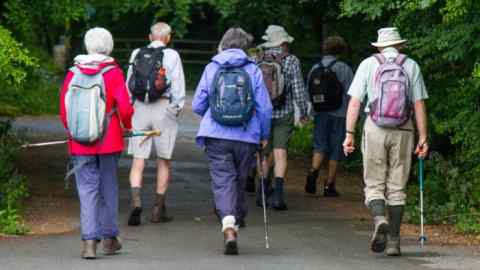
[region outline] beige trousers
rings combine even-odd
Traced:
[[[405,205],[406,199],[405,188],[409,178],[411,166],[414,141],[413,123],[411,119],[403,126],[398,129],[394,129],[382,128],[375,125],[368,116],[364,128],[362,146],[365,188],[364,189],[366,206],[373,200],[384,200],[390,206]]]
[[[146,130],[159,129],[162,135],[149,138],[142,143],[145,137],[133,137],[129,139],[128,154],[133,155],[134,158],[144,159],[148,159],[150,158],[152,151],[157,158],[168,160],[171,159],[174,149],[178,129],[177,118],[178,112],[170,106],[168,100],[162,99],[153,103],[145,104],[139,101],[135,101],[134,106],[135,110],[132,120],[133,130]]]

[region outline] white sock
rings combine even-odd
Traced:
[[[238,226],[235,225],[236,220],[234,216],[230,215],[229,216],[225,216],[222,220],[222,232],[226,231],[225,230],[230,228],[236,230],[234,231],[238,231]]]

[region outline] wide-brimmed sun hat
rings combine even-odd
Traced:
[[[259,47],[268,48],[277,47],[286,42],[291,44],[294,40],[294,38],[290,36],[282,26],[274,25],[270,25],[266,30],[264,36],[263,34],[262,39],[266,41],[266,42],[260,45]]]
[[[378,30],[378,35],[377,42],[372,42],[371,45],[377,47],[387,47],[395,45],[404,43],[408,40],[402,39],[396,27],[389,27],[387,28],[382,28]]]

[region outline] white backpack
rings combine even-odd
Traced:
[[[68,87],[64,102],[65,102],[67,128],[72,139],[79,143],[87,145],[93,144],[103,137],[106,128],[108,124],[107,121],[115,111],[113,110],[108,114],[106,114],[106,92],[103,74],[115,67],[113,65],[105,67],[102,71],[92,75],[84,74],[77,67],[73,67],[69,70],[74,73],[73,77]]]

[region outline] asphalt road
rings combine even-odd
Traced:
[[[155,170],[153,162],[148,163],[145,175],[146,183],[144,190],[144,224],[139,227],[126,227],[129,203],[127,176],[131,160],[125,156],[120,161],[121,210],[120,225],[124,248],[120,254],[91,261],[82,260],[79,255],[81,244],[78,231],[62,235],[12,238],[0,240],[0,269],[105,269],[109,270],[134,269],[271,269],[279,270],[308,269],[348,270],[353,269],[480,269],[480,260],[475,250],[466,248],[440,247],[428,246],[422,249],[411,239],[404,239],[403,251],[404,256],[400,258],[390,258],[370,253],[367,246],[371,228],[368,223],[359,223],[341,213],[319,205],[315,198],[308,198],[299,193],[289,193],[287,197],[291,210],[284,212],[269,212],[271,247],[265,250],[262,210],[254,206],[254,197],[250,197],[250,214],[247,220],[247,227],[241,230],[239,236],[240,256],[226,256],[222,254],[222,237],[219,224],[212,212],[213,203],[209,185],[208,168],[201,150],[195,146],[193,139],[198,122],[187,109],[181,120],[180,134],[173,163],[173,177],[167,200],[171,213],[175,219],[171,224],[152,224],[147,220],[153,196]],[[27,134],[49,133],[52,137],[61,136],[62,128],[51,118],[26,118],[17,121],[16,129],[27,128]],[[52,168],[64,168],[62,163]]]

